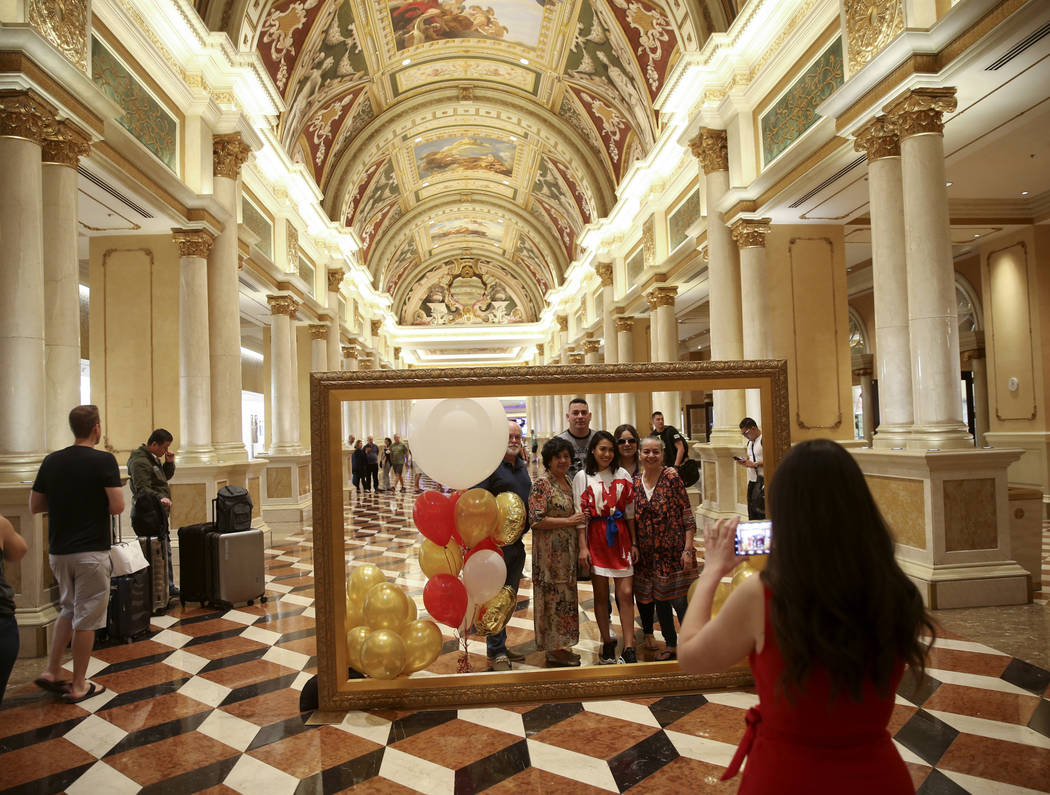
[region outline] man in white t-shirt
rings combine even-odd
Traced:
[[[741,420],[739,427],[746,440],[746,450],[744,458],[737,458],[737,463],[747,468],[748,486],[747,493],[748,515],[749,520],[760,520],[766,518],[765,509],[763,457],[761,431],[754,419],[746,417]]]

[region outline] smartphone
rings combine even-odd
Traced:
[[[771,520],[758,520],[754,521],[740,522],[737,526],[734,545],[735,553],[740,556],[769,554],[771,550]]]
[[[743,457],[737,456],[733,456],[733,460],[734,460],[738,462],[743,462],[745,459]]]

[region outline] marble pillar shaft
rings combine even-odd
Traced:
[[[180,260],[179,285],[179,348],[180,430],[179,448],[180,454],[205,459],[212,449],[212,390],[210,363],[208,288],[208,262],[205,256],[181,256]]]
[[[766,260],[766,250],[764,246],[746,246],[739,249],[741,277],[741,295],[747,295],[746,309],[742,309],[742,336],[743,358],[748,360],[767,359],[771,356],[769,332],[769,308],[767,295]],[[745,390],[745,412],[762,427],[761,404],[761,391],[756,389]]]
[[[631,363],[635,360],[633,354],[634,344],[634,334],[633,329],[628,327],[617,331],[617,342],[618,362],[623,363]],[[619,423],[636,424],[636,401],[634,393],[624,391],[619,396]]]
[[[328,368],[327,362],[328,352],[327,338],[312,338],[311,343],[311,372],[326,372]]]
[[[299,426],[294,404],[297,387],[294,377],[293,360],[294,326],[290,317],[283,313],[273,315],[271,321],[271,374],[272,404],[276,420],[272,429],[272,452],[286,452],[299,446]]]
[[[77,174],[75,168],[65,163],[44,163],[42,169],[42,183],[43,217],[47,219],[48,231],[43,237],[46,376],[46,416],[45,444],[48,451],[65,447],[71,437],[68,421],[69,410],[80,404],[80,321],[79,266],[77,250]]]

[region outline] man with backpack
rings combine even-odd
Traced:
[[[166,429],[158,428],[151,433],[146,443],[132,452],[127,463],[127,467],[132,495],[132,523],[137,533],[161,537],[165,545],[169,578],[169,598],[175,598],[180,595],[174,581],[168,520],[171,506],[171,493],[169,483],[175,472],[174,453],[168,451],[174,437]]]

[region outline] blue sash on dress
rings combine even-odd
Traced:
[[[618,527],[616,520],[624,516],[623,511],[617,510],[612,514],[605,518],[606,524],[606,537],[607,545],[611,548],[616,546],[618,531]]]

